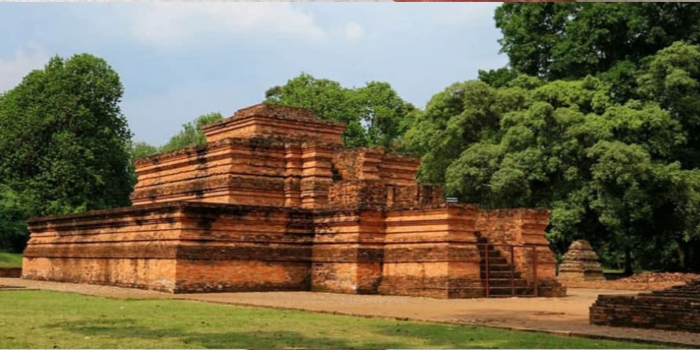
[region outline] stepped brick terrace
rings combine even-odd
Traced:
[[[24,254],[22,278],[29,279],[115,285],[179,293],[239,291],[316,291],[457,298],[522,295],[541,296],[563,296],[567,292],[555,279],[555,258],[544,236],[549,212],[530,209],[480,210],[477,205],[445,203],[441,187],[416,184],[415,177],[421,160],[390,154],[379,148],[344,148],[342,140],[344,124],[317,119],[306,109],[261,104],[237,111],[232,117],[203,128],[208,144],[136,160],[138,183],[132,195],[132,207],[30,219],[31,238]]]
[[[589,320],[592,325],[670,330],[700,332],[700,280],[696,280],[683,285],[636,295],[599,295],[595,303],[591,306]]]

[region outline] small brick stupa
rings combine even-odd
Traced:
[[[565,290],[555,279],[555,258],[545,238],[549,212],[529,209],[480,210],[476,205],[445,203],[441,187],[415,184],[415,176],[421,160],[386,153],[380,148],[345,148],[342,141],[345,125],[315,118],[309,110],[265,104],[239,110],[231,117],[203,128],[208,144],[136,160],[137,181],[131,207],[28,220],[31,235],[23,260],[23,278],[30,279],[114,285],[172,292],[267,291],[285,290],[391,294],[445,298],[465,298],[504,295],[564,296]]]
[[[571,244],[567,252],[563,257],[563,261],[559,268],[558,280],[584,281],[604,280],[602,269],[598,256],[592,248],[589,242],[585,240],[577,240]]]

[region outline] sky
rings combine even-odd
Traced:
[[[479,69],[493,69],[505,66],[508,58],[499,52],[500,31],[494,26],[493,13],[499,3],[269,3],[142,3],[0,3],[0,92],[13,88],[33,69],[41,69],[52,56],[68,57],[81,53],[89,53],[105,59],[119,75],[125,90],[121,106],[136,140],[160,146],[182,129],[182,125],[203,114],[217,111],[228,117],[239,109],[262,102],[267,88],[285,83],[303,72],[315,77],[336,80],[346,87],[360,87],[371,81],[389,82],[404,100],[423,108],[432,96],[453,83],[476,78]]]

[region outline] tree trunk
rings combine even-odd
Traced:
[[[681,271],[685,271],[687,270],[686,257],[686,246],[682,243],[684,242],[677,242],[677,253],[678,255],[679,267]]]
[[[700,242],[696,240],[691,241],[684,244],[685,257],[685,261],[686,265],[688,271],[697,273],[700,272]]]
[[[625,249],[625,263],[624,274],[628,276],[633,274],[633,268],[632,264],[631,249],[627,247]]]

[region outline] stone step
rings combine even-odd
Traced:
[[[664,291],[652,291],[654,292],[640,294],[637,296],[642,297],[653,297],[670,298],[674,298],[687,299],[695,301],[700,302],[700,294],[696,293],[687,293],[672,291],[674,292]]]
[[[517,279],[521,278],[520,273],[516,271],[512,274],[510,270],[508,271],[494,271],[490,270],[488,274],[490,279],[510,279],[511,277]],[[482,270],[480,276],[483,280],[487,275],[485,270]]]
[[[494,259],[489,259],[488,263],[489,265],[500,264],[508,264],[510,263],[509,260],[508,260],[504,258],[492,258]],[[483,259],[479,262],[483,265],[487,264],[485,263],[487,262]]]
[[[497,250],[489,250],[488,253],[489,258],[496,257],[502,257],[504,254]],[[480,255],[483,259],[486,255],[486,252],[482,249],[481,251],[480,249]]]
[[[488,269],[489,272],[509,272],[513,269],[512,265],[508,264],[489,264]],[[485,272],[486,271],[486,267],[485,266],[481,266],[481,271]]]
[[[489,287],[509,287],[512,285],[516,287],[527,287],[529,286],[528,281],[527,281],[523,279],[512,279],[512,280],[508,278],[509,279],[489,279]],[[486,282],[484,279],[482,282],[484,285]]]
[[[534,296],[534,287],[518,287],[514,288],[506,287],[489,287],[489,297],[500,297],[523,296]]]
[[[627,304],[613,305],[601,305],[594,303],[590,309],[590,313],[598,315],[602,314],[611,315],[619,314],[620,312],[637,314],[650,316],[654,315],[655,317],[672,318],[682,316],[685,318],[690,314],[697,312],[694,308],[689,309],[685,307],[671,304],[655,305],[641,305],[635,304],[631,305]],[[700,319],[696,315],[694,319]]]

